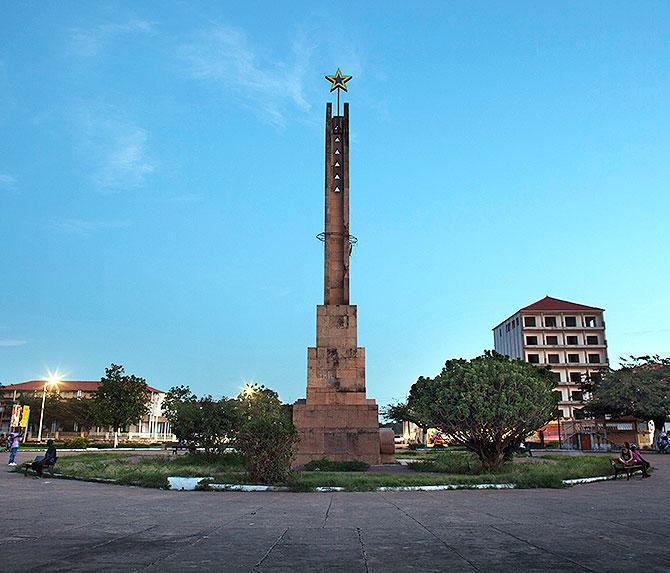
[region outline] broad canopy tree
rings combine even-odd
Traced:
[[[172,431],[178,439],[193,442],[204,448],[207,454],[226,448],[240,423],[241,414],[236,400],[224,397],[220,400],[215,400],[209,395],[199,398],[191,391],[189,386],[181,386],[171,388],[163,401],[162,410],[164,415],[171,425]]]
[[[670,414],[670,357],[662,358],[658,356],[629,357],[618,370],[605,370],[598,378],[592,378],[583,385],[584,390],[590,393],[591,397],[586,401],[585,410],[595,416],[610,415],[614,417],[631,416],[640,419],[654,421],[655,431],[653,445],[657,447],[659,434]]]
[[[483,355],[471,360],[459,359],[448,360],[440,373],[434,378],[420,377],[411,388],[407,402],[396,406],[386,415],[397,419],[394,414],[402,416],[422,427],[436,427],[449,436],[451,443],[461,445],[478,456],[485,469],[498,469],[528,435],[557,416],[557,397],[554,391],[554,378],[549,368],[539,368],[531,364],[488,351]]]
[[[142,417],[148,413],[149,409],[148,404],[150,397],[150,392],[145,379],[132,375],[126,375],[123,366],[112,364],[106,371],[95,394],[95,403],[96,417],[100,424],[111,426],[114,431],[114,447],[118,447],[118,434],[120,429],[129,425],[140,421]]]

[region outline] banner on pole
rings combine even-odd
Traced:
[[[20,423],[20,427],[25,428],[26,428],[28,423],[30,411],[30,407],[28,405],[24,405],[22,408],[21,418]]]
[[[20,423],[22,411],[22,407],[18,404],[14,404],[12,407],[12,412],[10,422],[10,427],[18,427]]]

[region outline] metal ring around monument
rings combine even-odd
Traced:
[[[352,246],[358,243],[358,238],[352,235],[348,235],[348,240],[351,246]],[[316,238],[322,242],[325,242],[326,234],[325,232],[322,232],[318,234],[317,233]]]

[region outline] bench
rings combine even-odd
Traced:
[[[32,465],[35,461],[39,461],[43,459],[43,456],[37,456],[33,461],[24,462],[21,466],[21,471],[23,472],[24,476],[28,476],[28,473],[31,472],[37,475],[36,471],[32,469]],[[53,478],[56,462],[52,463],[47,463],[43,464],[43,470],[48,471],[49,475]]]
[[[642,471],[644,474],[644,467],[640,464],[623,464],[616,459],[611,459],[610,462],[613,468],[614,472],[614,479],[617,480],[619,473],[626,473],[627,477],[629,481],[632,474],[637,471]]]
[[[173,454],[177,454],[181,450],[185,450],[189,452],[193,452],[197,449],[195,444],[191,443],[190,444],[175,442],[166,442],[164,445],[164,449],[169,450],[171,449]]]

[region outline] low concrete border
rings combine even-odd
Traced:
[[[289,492],[293,490],[286,486],[261,485],[257,484],[224,484],[210,483],[211,477],[198,477],[168,476],[169,490],[180,491],[193,491],[203,486],[210,490],[223,491],[254,492]],[[491,483],[487,484],[450,484],[403,486],[383,486],[367,491],[374,492],[431,491],[462,490],[495,490],[516,489],[519,485],[512,483],[506,483],[496,484]],[[64,479],[89,482],[117,484],[119,480],[108,478],[84,477],[55,473],[51,477],[58,479]],[[616,476],[609,475],[561,480],[563,484],[569,486],[605,481],[614,480]],[[346,488],[339,486],[317,486],[311,491],[320,493],[337,492],[347,492]]]
[[[268,491],[273,492],[282,492],[291,491],[289,487],[283,486],[262,485],[252,484],[207,484],[208,488],[211,489],[225,491],[259,492],[264,492]]]

